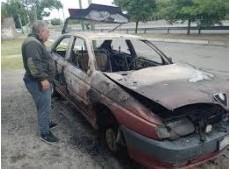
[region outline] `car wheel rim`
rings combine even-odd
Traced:
[[[115,153],[117,150],[116,138],[116,134],[113,129],[107,129],[106,132],[106,141],[108,146],[111,151]]]

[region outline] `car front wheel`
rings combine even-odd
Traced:
[[[117,133],[118,135],[117,129],[113,128],[109,127],[111,128],[107,128],[105,132],[105,137],[106,143],[109,149],[113,154],[117,154],[119,150],[119,148],[118,144],[116,140],[117,140]]]
[[[60,95],[55,89],[55,84],[53,83],[51,83],[51,97],[55,97],[59,98],[60,96]]]

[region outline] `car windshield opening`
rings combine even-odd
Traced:
[[[158,66],[164,65],[169,63],[165,57],[161,53],[150,41],[135,39],[136,38],[131,39],[119,38],[112,38],[110,39],[104,39],[94,40],[93,39],[92,44],[94,51],[96,62],[96,67],[99,71],[106,72],[113,72],[126,71],[137,70],[149,67]]]

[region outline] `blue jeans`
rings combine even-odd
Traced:
[[[38,122],[40,133],[41,134],[48,134],[50,130],[49,125],[50,125],[50,121],[51,103],[51,89],[50,89],[47,91],[42,91],[40,86],[39,81],[29,78],[25,78],[23,79],[26,87],[31,94],[33,98],[36,105],[38,118]]]

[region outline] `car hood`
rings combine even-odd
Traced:
[[[220,102],[212,96],[215,94],[222,93],[226,94],[224,99],[228,99],[228,82],[222,79],[218,78],[211,74],[201,70],[196,69],[192,66],[187,64],[172,64],[162,66],[146,68],[134,71],[119,72],[113,73],[105,73],[105,75],[123,87],[127,88],[140,94],[154,101],[171,110],[185,105],[199,103],[216,103],[220,104],[226,108],[229,101]]]

